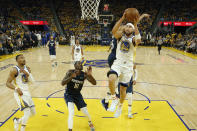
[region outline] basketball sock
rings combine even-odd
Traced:
[[[72,102],[68,102],[68,109],[69,113],[68,120],[68,129],[72,129],[73,128],[73,124],[74,110],[74,103]]]
[[[109,103],[110,95],[112,95],[108,92],[107,91],[107,96],[105,98],[105,103]]]
[[[128,113],[131,113],[132,100],[132,95],[134,94],[130,93],[127,93],[128,101]]]
[[[22,125],[26,125],[26,124],[28,120],[31,115],[31,113],[30,108],[25,108],[24,111],[24,115],[21,119],[21,123]]]
[[[31,107],[30,109],[31,113],[31,116],[34,116],[36,113],[35,107]]]
[[[87,107],[83,107],[82,109],[81,107],[81,110],[86,117],[88,117],[88,121],[91,121],[91,118],[88,112]]]
[[[21,131],[25,131],[25,129],[26,125],[21,125]]]
[[[128,105],[128,113],[131,113],[132,106],[130,105]]]

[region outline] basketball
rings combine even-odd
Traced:
[[[133,22],[135,18],[139,18],[140,15],[139,14],[138,10],[135,8],[128,8],[127,10],[126,8],[125,14],[126,12],[125,16],[126,18],[129,22]]]

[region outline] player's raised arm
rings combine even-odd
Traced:
[[[86,78],[91,84],[96,85],[96,81],[94,77],[92,75],[92,67],[90,67],[92,66],[88,67],[86,73],[85,71]]]
[[[72,46],[72,60],[74,60],[74,46]]]
[[[125,18],[125,12],[123,15],[115,25],[112,30],[112,33],[115,38],[118,39],[122,37],[123,30],[119,28],[121,27],[121,25]]]
[[[66,84],[72,80],[72,78],[76,77],[76,73],[74,72],[71,71],[73,70],[69,70],[66,74],[66,75],[63,79],[61,83],[62,86],[66,85]]]
[[[139,24],[139,19],[136,18],[134,21],[135,35],[134,39],[135,37],[135,43],[137,47],[141,42],[141,36],[137,26],[138,22]]]
[[[82,60],[84,60],[84,54],[82,46],[81,45],[81,50]]]
[[[139,17],[139,22],[144,18],[149,18],[150,16],[151,15],[145,13],[143,14]]]

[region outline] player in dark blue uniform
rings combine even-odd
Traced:
[[[116,54],[117,44],[117,40],[114,38],[113,37],[109,51],[110,49],[111,51],[111,52],[109,56],[108,57],[108,64],[110,68],[111,68],[111,67],[113,63],[116,58]]]
[[[47,43],[46,47],[50,48],[49,49],[49,53],[52,64],[52,68],[53,67],[57,66],[56,57],[56,49],[57,45],[55,40],[54,40],[53,36],[51,36],[49,41]]]
[[[86,72],[81,71],[83,70],[82,62],[78,61],[74,64],[75,69],[73,70],[69,70],[66,74],[66,75],[62,81],[62,86],[66,85],[66,88],[64,96],[66,102],[68,107],[69,114],[68,121],[68,125],[69,131],[72,131],[73,125],[74,108],[74,104],[76,105],[77,109],[82,111],[84,114],[84,115],[88,117],[89,127],[90,125],[91,131],[94,131],[94,127],[92,123],[91,119],[86,106],[88,106],[87,105],[84,100],[82,94],[80,93],[83,86],[85,80],[87,79],[91,84],[96,85],[96,81],[92,75],[92,68],[90,67],[88,67]]]

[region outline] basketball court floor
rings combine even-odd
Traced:
[[[159,56],[156,47],[138,47],[136,57],[137,68],[139,73],[136,86],[134,88],[134,101],[132,107],[133,119],[127,119],[127,101],[125,101],[123,111],[120,118],[113,118],[113,113],[105,111],[100,102],[101,99],[104,98],[108,89],[108,85],[106,73],[110,69],[107,66],[107,59],[109,52],[107,52],[109,47],[93,46],[85,46],[85,52],[84,70],[90,65],[93,67],[93,74],[97,81],[97,85],[93,86],[86,81],[83,88],[82,93],[85,99],[86,103],[94,124],[97,131],[179,131],[197,130],[197,56],[192,55],[169,48],[163,48]],[[60,46],[57,50],[57,55],[58,67],[52,71],[49,54],[47,48],[39,48],[31,49],[22,52],[26,59],[27,64],[31,69],[36,82],[31,88],[32,96],[36,106],[37,115],[29,119],[26,131],[63,131],[67,130],[67,121],[68,111],[63,96],[65,87],[61,87],[61,81],[69,69],[73,68],[73,65],[71,61],[71,50],[69,46]],[[15,59],[16,54],[7,56],[0,56],[0,123],[0,131],[14,131],[12,119],[15,117],[20,117],[24,114],[18,108],[11,89],[6,88],[5,83],[11,68],[16,64]],[[80,131],[85,131],[90,130],[86,119],[81,112],[79,112],[75,108],[74,126],[73,130]]]

